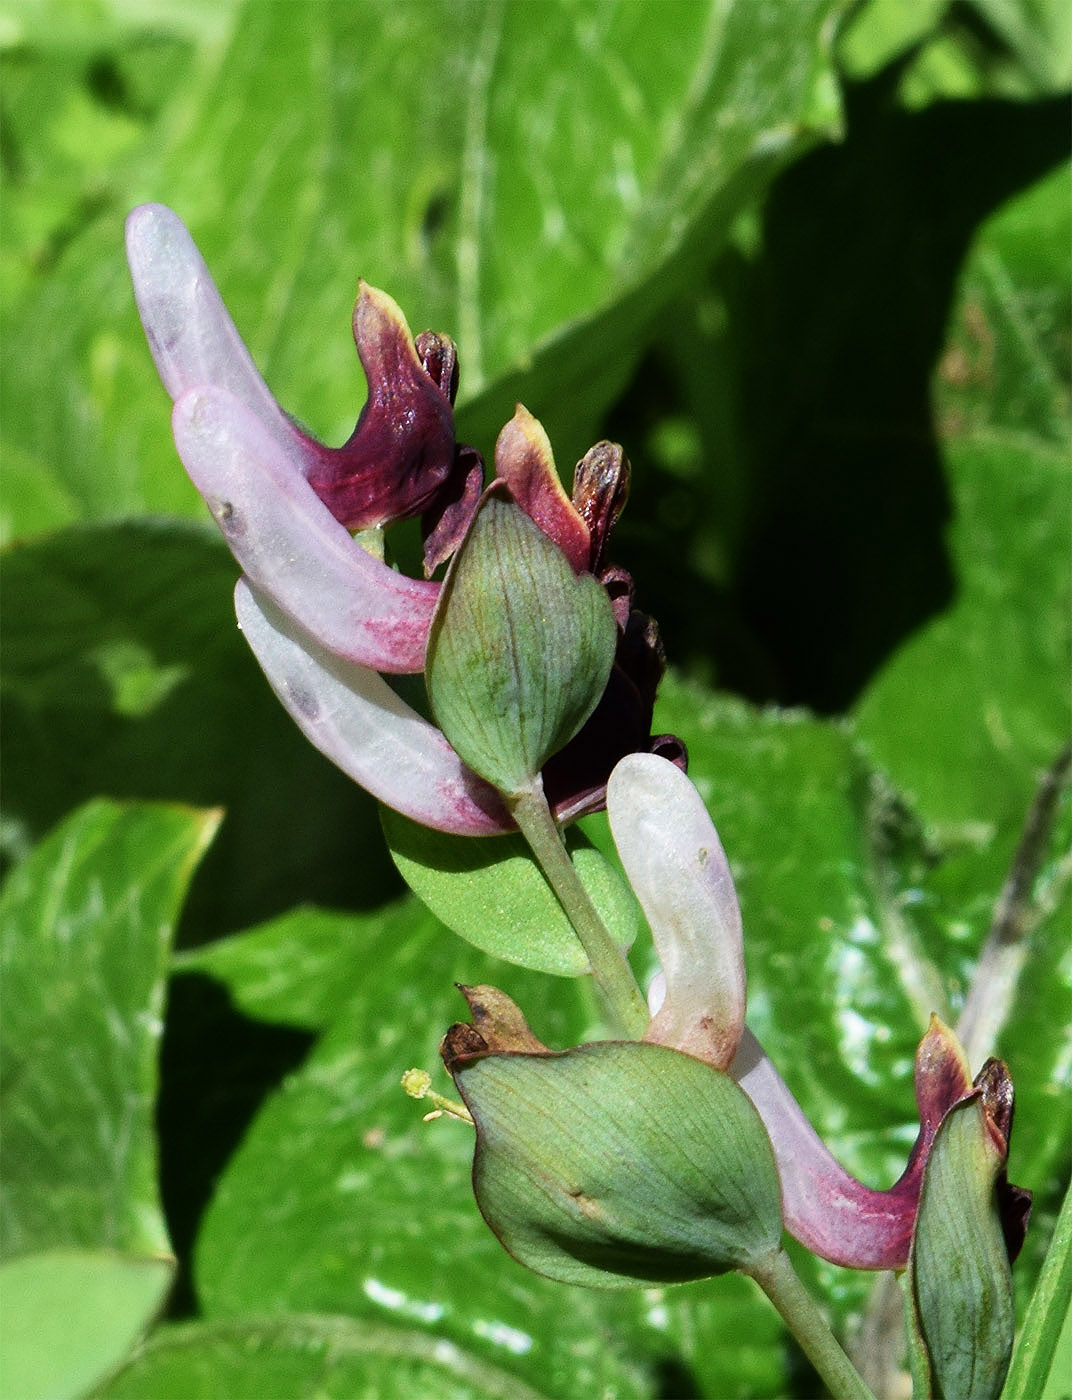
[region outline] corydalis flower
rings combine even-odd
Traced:
[[[655,755],[633,754],[617,765],[608,784],[607,808],[614,839],[626,873],[648,919],[661,967],[652,989],[652,1018],[643,1040],[700,1059],[729,1075],[748,1096],[766,1127],[779,1172],[785,1227],[812,1251],[837,1264],[864,1269],[900,1269],[907,1263],[926,1162],[938,1128],[951,1109],[969,1098],[980,1097],[991,1137],[1005,1161],[1012,1119],[1012,1085],[1005,1067],[992,1059],[973,1082],[957,1038],[934,1017],[916,1058],[916,1093],[922,1127],[902,1177],[890,1190],[869,1189],[846,1172],[826,1148],[755,1036],[745,1027],[745,980],[740,912],[732,876],[717,833],[694,786],[678,768]],[[454,1027],[444,1043],[444,1057],[465,1096],[465,1067],[487,1054],[552,1054],[535,1040],[516,1008],[492,988],[468,991],[474,1025]],[[1001,1180],[998,1197],[1011,1258],[1022,1242],[1030,1196]],[[470,1093],[466,1100],[481,1133],[481,1106]]]
[[[353,320],[355,343],[369,383],[368,401],[349,440],[337,450],[315,441],[280,408],[253,363],[187,230],[172,210],[147,204],[127,219],[127,248],[138,307],[160,376],[174,401],[173,430],[180,457],[243,570],[234,598],[241,628],[277,694],[309,739],[345,772],[387,804],[427,826],[468,835],[491,834],[511,825],[497,793],[467,770],[439,731],[395,695],[381,674],[421,672],[440,585],[404,577],[356,541],[350,532],[421,516],[427,573],[451,555],[470,522],[484,479],[480,454],[455,442],[452,406],[458,361],[450,338],[426,333],[413,340],[401,311],[387,295],[362,284]],[[601,805],[607,773],[623,752],[650,746],[651,708],[661,663],[656,637],[632,612],[629,578],[606,568],[603,556],[614,505],[599,505],[589,468],[578,472],[580,508],[561,490],[542,428],[521,408],[496,445],[496,470],[576,568],[598,573],[614,599],[623,638],[607,695],[580,735],[549,766],[547,791],[561,820]],[[595,451],[616,461],[618,486],[628,478],[620,450],[605,444]]]

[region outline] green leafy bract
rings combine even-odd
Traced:
[[[565,555],[513,501],[493,488],[482,502],[445,578],[429,636],[425,676],[433,712],[445,735],[469,767],[509,796],[527,790],[548,760],[568,743],[592,712],[604,690],[613,664],[617,633],[609,595],[591,574],[576,575]]]
[[[1011,1272],[998,1209],[995,1182],[1003,1166],[1002,1153],[992,1138],[982,1099],[977,1097],[952,1108],[938,1129],[925,1170],[909,1265],[914,1319],[926,1356],[925,1392],[949,1400],[997,1400],[1002,1391],[1012,1351],[1014,1316]]]
[[[757,1263],[778,1249],[782,1232],[780,1185],[771,1147],[761,1120],[743,1091],[726,1075],[703,1062],[664,1047],[633,1042],[587,1044],[559,1055],[509,1053],[480,1055],[451,1069],[477,1125],[477,1148],[473,1172],[474,1189],[483,1214],[507,1250],[530,1269],[563,1282],[598,1287],[625,1287],[700,1278]]]

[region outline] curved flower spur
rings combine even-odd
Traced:
[[[186,227],[171,209],[150,203],[133,211],[127,220],[127,250],[138,307],[157,369],[174,402],[173,429],[179,455],[244,572],[234,597],[240,626],[275,692],[311,742],[372,795],[422,825],[462,835],[487,835],[513,827],[498,793],[467,769],[439,730],[399,698],[382,675],[421,672],[441,585],[403,576],[376,555],[380,528],[420,516],[427,574],[451,556],[466,533],[481,495],[485,467],[477,450],[455,442],[453,408],[458,361],[450,338],[425,332],[414,341],[399,308],[388,296],[362,283],[352,320],[356,347],[370,390],[352,437],[340,448],[329,448],[308,435],[280,408],[254,364]],[[607,691],[583,730],[546,764],[545,787],[560,822],[602,807],[609,770],[624,753],[655,747],[683,763],[683,746],[671,737],[650,739],[652,707],[664,660],[653,623],[633,610],[630,576],[604,564],[606,539],[628,492],[628,465],[619,447],[601,442],[578,464],[572,501],[558,483],[549,443],[539,424],[521,406],[496,443],[495,473],[523,509],[565,553],[575,571],[595,574],[611,596],[620,635]],[[350,531],[376,532],[359,542]]]
[[[835,1263],[859,1269],[903,1269],[908,1262],[927,1164],[938,1130],[954,1109],[978,1099],[1001,1168],[996,1192],[1009,1258],[1015,1258],[1023,1239],[1031,1194],[1009,1185],[1003,1176],[1012,1121],[1012,1084],[1004,1064],[990,1059],[973,1082],[957,1037],[935,1018],[919,1047],[914,1070],[921,1128],[902,1177],[887,1191],[867,1187],[846,1172],[823,1143],[755,1036],[745,1026],[745,977],[740,912],[731,872],[714,826],[694,785],[676,766],[655,755],[634,754],[618,763],[608,785],[607,806],[612,832],[625,872],[649,922],[661,968],[650,989],[651,1017],[642,1043],[684,1053],[729,1076],[751,1100],[769,1137],[780,1182],[782,1215],[788,1231],[815,1253]],[[501,1115],[502,1073],[485,1071],[488,1090],[471,1070],[487,1058],[545,1057],[551,1089],[558,1064],[567,1079],[577,1053],[591,1055],[594,1045],[554,1054],[535,1039],[517,1008],[500,991],[483,987],[464,990],[474,1023],[453,1027],[443,1043],[443,1056],[476,1123],[478,1143],[477,1195],[481,1197],[481,1178],[505,1133]],[[513,1242],[534,1229],[515,1206],[502,1230],[495,1205],[481,1200],[489,1221],[523,1262],[530,1262]],[[690,1257],[673,1260],[674,1278],[710,1272],[711,1257],[697,1262]],[[561,1268],[545,1239],[533,1266],[545,1271]],[[555,1108],[549,1092],[545,1119],[536,1125],[543,1137],[553,1137]],[[599,1113],[595,1065],[584,1072],[593,1097],[585,1113]],[[526,1127],[515,1120],[508,1131],[521,1143]],[[494,1129],[490,1137],[483,1126],[485,1113]],[[708,1122],[701,1136],[720,1131]],[[519,1150],[513,1139],[501,1150]],[[674,1077],[666,1061],[661,1075]]]

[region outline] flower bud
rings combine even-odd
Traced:
[[[921,1394],[942,1396],[946,1400],[998,1400],[1009,1365],[1013,1343],[1014,1311],[1010,1262],[1004,1236],[997,1188],[1003,1178],[1007,1144],[980,1091],[949,1109],[938,1130],[926,1164],[909,1264],[911,1326],[916,1334],[913,1352]]]
[[[435,717],[451,744],[467,765],[507,795],[529,790],[547,759],[569,741],[592,712],[607,685],[616,647],[616,630],[609,598],[593,576],[575,573],[565,555],[515,503],[501,482],[488,490],[449,569],[431,627],[426,663],[428,692]]]

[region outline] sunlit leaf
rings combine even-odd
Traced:
[[[723,4],[682,0],[624,7],[593,0],[563,6],[406,0],[385,17],[375,0],[353,4],[246,4],[221,55],[218,29],[160,85],[172,102],[89,205],[80,205],[46,278],[20,275],[21,307],[5,334],[4,423],[10,449],[25,452],[90,517],[141,509],[200,510],[171,448],[166,411],[138,326],[121,253],[121,222],[129,206],[151,197],[172,204],[191,226],[244,335],[280,401],[321,435],[338,442],[352,428],[364,389],[347,328],[359,274],[393,294],[414,326],[447,331],[460,343],[463,403],[481,402],[464,427],[489,454],[494,433],[512,411],[522,374],[529,408],[547,419],[567,461],[587,449],[587,421],[618,391],[636,360],[633,340],[700,259],[711,255],[737,212],[802,144],[836,127],[839,110],[829,71],[830,20],[841,0]],[[81,74],[74,70],[49,100],[79,100]],[[16,501],[9,504],[11,529],[25,529]]]

